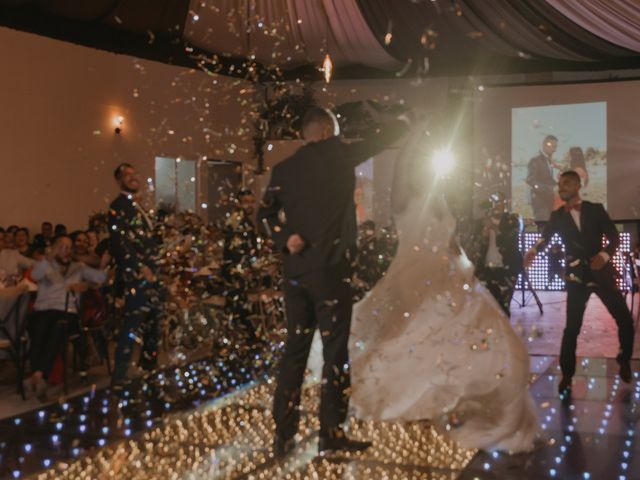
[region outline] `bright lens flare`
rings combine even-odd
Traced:
[[[447,175],[452,172],[455,164],[455,158],[452,151],[448,149],[441,149],[435,151],[432,158],[432,163],[433,169],[435,173],[438,177]]]

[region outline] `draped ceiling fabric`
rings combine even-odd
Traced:
[[[390,32],[393,38],[386,48],[395,58],[405,61],[409,58],[429,57],[433,69],[449,72],[490,71],[497,69],[526,70],[531,67],[539,68],[541,64],[556,67],[607,61],[623,60],[638,57],[634,52],[606,40],[575,23],[561,12],[546,3],[538,1],[480,0],[461,0],[457,2],[400,0],[357,0],[359,6],[378,41],[384,44],[385,35]],[[427,33],[426,45],[418,40]]]
[[[610,42],[624,47],[640,53],[640,2],[636,0],[583,0],[579,2],[572,0],[545,0],[552,6],[571,20],[586,30]]]
[[[318,80],[322,78],[319,68],[328,50],[335,65],[334,78],[368,78],[391,77],[408,74],[449,75],[497,74],[581,70],[640,69],[640,0],[91,0],[0,0],[0,25],[105,50],[193,68],[209,68],[218,73],[260,81],[303,79]]]
[[[328,49],[335,66],[358,64],[378,69],[387,70],[398,67],[398,62],[384,50],[371,31],[354,0],[254,0],[247,2],[235,0],[221,0],[213,2],[204,2],[200,0],[191,0],[184,36],[186,40],[203,49],[243,57],[255,56],[256,60],[265,66],[275,65],[283,69],[311,64],[320,66]]]

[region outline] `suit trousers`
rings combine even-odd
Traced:
[[[288,440],[296,434],[300,417],[299,408],[302,382],[315,330],[319,328],[323,345],[323,361],[320,407],[320,436],[325,438],[333,435],[347,416],[350,382],[348,343],[352,310],[352,291],[350,285],[351,267],[345,262],[285,280],[284,290],[287,320],[287,338],[285,350],[280,363],[274,401],[274,417],[277,437],[282,440]]]
[[[567,313],[566,326],[564,330],[560,356],[561,369],[564,376],[571,377],[575,374],[576,366],[576,356],[577,338],[581,329],[585,308],[591,293],[595,293],[601,300],[616,322],[618,329],[618,334],[620,350],[616,360],[620,361],[629,361],[633,353],[634,331],[633,319],[622,294],[618,289],[615,282],[615,271],[611,263],[607,263],[601,271],[592,271],[589,278],[582,283],[572,282],[567,282]]]
[[[152,370],[157,364],[157,348],[159,333],[159,321],[162,313],[160,296],[157,289],[152,287],[143,285],[139,283],[133,284],[127,283],[125,287],[125,300],[123,322],[119,331],[116,348],[112,378],[112,385],[125,381],[133,350],[134,342],[141,343],[142,347],[140,365],[144,370]]]
[[[79,368],[81,372],[87,370],[86,341],[80,327],[78,314],[65,312],[60,310],[33,311],[29,319],[29,333],[31,342],[30,355],[31,371],[41,371],[46,380],[49,376],[55,363],[56,357],[66,345],[64,341],[66,328],[68,337],[73,342],[75,350],[79,357],[80,363]],[[62,323],[65,319],[67,323],[66,326]]]

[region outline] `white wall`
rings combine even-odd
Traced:
[[[113,168],[122,161],[133,163],[144,178],[153,177],[155,156],[220,159],[248,162],[253,170],[252,115],[256,98],[252,85],[244,81],[110,53],[0,27],[0,217],[0,226],[18,224],[37,230],[42,220],[67,224],[70,229],[83,228],[90,213],[105,210],[117,191],[112,175]],[[346,81],[315,84],[318,100],[328,106],[368,98],[394,103],[403,100],[412,107],[427,111],[435,118],[446,108],[448,81],[444,79],[431,79],[416,87],[408,80]],[[266,165],[271,165],[291,154],[300,143],[294,142],[274,142],[274,149],[266,155]],[[267,175],[245,180],[259,192],[268,179]],[[114,134],[113,116],[122,115],[125,119],[122,134]]]
[[[92,212],[105,210],[117,190],[111,174],[115,166],[123,160],[134,164],[145,178],[153,176],[155,155],[214,158],[245,161],[251,159],[251,121],[247,115],[253,95],[251,85],[247,82],[92,49],[0,27],[0,225],[18,224],[37,229],[43,220],[67,224],[71,229],[86,227],[86,220]],[[122,133],[115,135],[112,117],[124,115],[125,121]]]

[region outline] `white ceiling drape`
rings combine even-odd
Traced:
[[[575,23],[592,33],[612,43],[636,52],[640,52],[640,1],[636,0],[545,0],[553,7]]]
[[[356,64],[386,70],[398,68],[398,62],[384,50],[369,28],[355,0],[191,0],[184,32],[185,39],[196,46],[209,51],[241,57],[250,57],[254,55],[256,60],[266,66],[275,65],[286,69],[310,63],[320,65],[328,48],[335,65]]]

